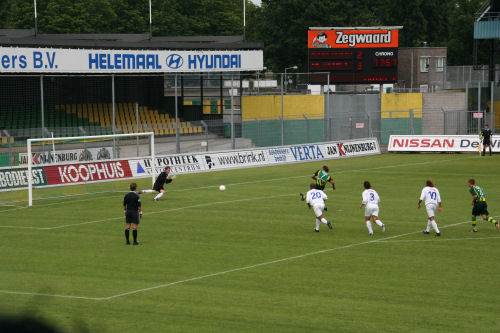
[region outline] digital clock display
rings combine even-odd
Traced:
[[[374,68],[385,67],[397,67],[397,58],[391,57],[393,58],[389,58],[383,57],[381,58],[374,58],[373,61],[373,66]]]
[[[398,48],[383,48],[372,47],[368,48],[342,49],[329,49],[309,48],[309,68],[310,72],[329,72],[330,84],[346,84],[391,83],[397,82]],[[325,75],[311,75],[310,78],[311,83],[326,83]]]

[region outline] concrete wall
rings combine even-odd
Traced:
[[[440,91],[440,92],[431,94],[429,93],[423,94],[423,109],[422,130],[422,134],[435,135],[444,134],[444,125],[445,118],[443,110],[450,111],[457,111],[466,110],[466,97],[465,92],[453,92]],[[452,120],[452,117],[447,117],[448,122],[453,121],[453,124],[448,124],[456,127],[456,121]],[[450,135],[455,133],[446,133]],[[464,119],[461,121],[465,121],[465,117]]]
[[[387,144],[391,134],[422,134],[422,93],[393,93],[391,94],[382,94],[381,99],[381,115],[380,138],[381,144]],[[410,110],[412,110],[413,116],[413,120],[411,117]]]
[[[306,115],[310,119],[324,119],[324,107],[325,99],[323,95],[286,95],[284,98],[284,107],[283,111],[285,119],[303,119],[302,115]],[[262,96],[242,96],[242,117],[243,121],[255,120],[255,118],[260,119],[269,119],[281,117],[281,95],[266,95]]]

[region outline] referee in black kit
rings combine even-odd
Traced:
[[[491,145],[492,137],[492,132],[489,128],[487,124],[486,124],[483,130],[481,131],[480,136],[483,142],[483,147],[482,156],[485,156],[486,148],[487,147],[489,147],[489,151],[490,157],[492,154],[492,149]]]
[[[137,183],[130,183],[130,192],[125,195],[123,202],[124,210],[126,221],[126,227],[125,232],[126,244],[130,246],[129,236],[131,224],[133,228],[133,238],[134,240],[133,245],[139,245],[139,242],[137,240],[137,228],[143,213],[142,214],[141,200],[138,194],[135,192],[137,187]]]

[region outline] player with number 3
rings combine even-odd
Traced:
[[[425,199],[425,205],[428,216],[427,228],[422,232],[429,235],[431,226],[432,226],[436,233],[436,236],[440,236],[440,231],[435,220],[435,212],[438,207],[440,212],[442,212],[442,207],[440,194],[438,189],[434,185],[432,179],[428,179],[426,182],[426,187],[423,188],[421,194],[418,204],[418,208],[421,209],[421,204]]]
[[[378,204],[381,200],[378,194],[375,190],[371,189],[371,185],[369,181],[365,181],[363,185],[365,189],[362,194],[362,202],[360,205],[360,209],[365,205],[365,217],[366,225],[368,229],[370,236],[373,235],[373,231],[371,222],[369,218],[372,218],[374,223],[381,227],[383,232],[385,232],[386,228],[382,221],[378,219],[379,212],[379,208]]]

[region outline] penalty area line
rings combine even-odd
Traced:
[[[500,236],[492,236],[490,237],[469,238],[437,238],[422,240],[389,240],[379,241],[379,243],[395,243],[414,242],[437,242],[456,241],[460,241],[479,240],[500,239]]]
[[[180,207],[144,213],[144,216],[163,213],[172,212],[188,209],[204,207],[215,205],[228,204],[249,201],[264,199],[270,199],[282,197],[292,196],[296,196],[296,194],[282,194],[284,195],[265,196],[261,196],[250,198],[246,198],[233,200],[213,202]],[[124,215],[119,217],[114,217],[98,220],[84,222],[57,226],[51,227],[41,227],[19,226],[4,226],[0,225],[0,228],[12,228],[42,230],[52,230],[64,228],[84,225],[89,224],[102,223],[120,219],[124,219]]]

